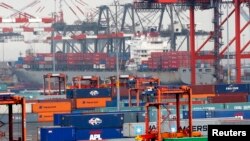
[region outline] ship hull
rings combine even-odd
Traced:
[[[191,74],[188,68],[180,68],[177,70],[173,71],[155,72],[151,72],[125,71],[121,71],[120,74],[129,74],[141,77],[148,77],[152,76],[161,78],[161,83],[164,84],[191,84]],[[33,71],[22,69],[18,69],[14,71],[20,83],[21,82],[30,82],[36,84],[43,84],[43,75],[49,73],[53,72],[51,71]],[[67,82],[70,83],[72,79],[72,77],[79,75],[83,75],[87,76],[96,75],[100,76],[103,81],[107,77],[116,75],[116,71],[57,71],[53,73],[63,73],[67,74],[68,79]],[[210,68],[208,69],[212,69],[209,71],[207,71],[208,68],[198,68],[196,72],[196,84],[212,84],[214,83],[214,79],[213,75],[214,73],[214,69]]]

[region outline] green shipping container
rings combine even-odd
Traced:
[[[192,105],[192,109],[195,111],[196,110],[219,110],[224,109],[224,104],[198,104],[196,105]],[[184,107],[182,108],[186,110],[188,109],[188,106],[186,106]]]
[[[163,139],[163,141],[208,141],[208,138],[206,137],[191,137],[189,138],[171,138]]]
[[[97,108],[96,107],[95,112],[117,112],[117,107],[107,107],[103,108]],[[143,107],[120,107],[120,111],[142,111]]]
[[[6,92],[7,90],[7,85],[5,84],[0,84],[0,92]]]
[[[240,103],[225,103],[225,109],[232,110],[250,110],[250,102],[244,102]]]

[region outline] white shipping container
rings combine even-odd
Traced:
[[[233,118],[215,118],[197,119],[193,119],[193,131],[199,131],[203,134],[201,135],[207,136],[208,126],[209,125],[219,125],[224,123],[225,121],[230,120],[230,121],[235,120],[234,124],[235,123],[243,121],[240,119],[235,118],[231,117]],[[123,135],[126,137],[135,137],[139,135],[145,134],[145,123],[143,122],[139,122],[141,123],[124,123],[123,126]],[[160,132],[176,132],[176,122],[175,120],[173,121],[167,121],[162,123],[161,129],[162,131]],[[188,120],[184,119],[186,120],[181,120],[181,127],[185,129],[186,128],[188,128]],[[150,129],[152,130],[157,129],[156,122],[150,122]]]
[[[8,114],[8,106],[6,105],[0,105],[0,114]],[[21,105],[19,104],[17,105],[13,105],[13,113],[21,113],[22,111]],[[26,103],[26,113],[31,113],[32,111],[32,104],[30,103]]]

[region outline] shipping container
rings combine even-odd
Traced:
[[[191,85],[190,87],[192,90],[193,95],[196,94],[215,94],[215,85]]]
[[[68,115],[77,115],[80,113],[55,113],[53,117],[54,120],[53,123],[55,126],[61,126],[62,125],[62,121],[61,123],[63,116]]]
[[[240,94],[220,94],[213,97],[208,97],[208,103],[228,103],[243,102],[247,102],[248,95],[247,93],[244,93]]]
[[[76,140],[104,140],[117,138],[121,138],[123,137],[122,130],[121,128],[107,128],[105,129],[76,129]]]
[[[38,114],[34,113],[27,113],[26,116],[26,122],[29,123],[38,122]],[[13,123],[21,123],[22,119],[22,115],[20,113],[18,114],[13,114],[12,120],[13,118]],[[0,121],[2,121],[4,123],[9,123],[8,116],[8,114],[0,114]]]
[[[66,94],[68,99],[69,98],[94,98],[107,97],[111,97],[111,89],[109,88],[92,88],[88,89],[67,89]]]
[[[106,102],[106,107],[116,107],[117,105],[117,100],[113,100]]]
[[[102,107],[106,107],[106,103],[107,101],[111,101],[111,98],[80,98],[76,99],[76,108],[93,108]]]
[[[82,129],[90,129],[115,128],[121,128],[124,122],[124,114],[120,113],[100,113],[96,114],[92,114],[76,115],[64,115],[62,118],[62,126],[71,126]]]
[[[250,119],[250,110],[217,110],[215,111],[214,112],[214,117],[237,117],[245,119]]]
[[[215,85],[215,92],[218,94],[235,93],[248,93],[249,91],[248,84],[218,84],[220,85]]]
[[[200,118],[214,118],[231,117],[239,117],[245,119],[250,119],[250,110],[214,110],[210,111],[193,111],[193,119]],[[183,118],[186,119],[188,118],[188,111],[183,111]]]
[[[61,112],[48,112],[44,113],[38,113],[38,122],[53,122],[54,120],[54,114],[58,114]]]
[[[197,131],[201,132],[203,136],[207,136],[208,134],[208,125],[220,125],[223,123],[221,122],[230,121],[228,120],[233,121],[236,123],[237,123],[243,120],[240,119],[230,118],[207,118],[203,119],[193,119],[193,131]],[[124,123],[123,129],[123,133],[124,137],[135,137],[139,135],[145,134],[145,124],[144,122],[141,122],[137,123]],[[161,131],[164,132],[175,132],[177,131],[176,124],[176,120],[167,120],[161,123]],[[188,124],[189,124],[187,119],[182,119],[180,122],[181,128],[186,129],[184,128],[188,128]],[[152,130],[156,130],[157,128],[156,122],[150,122],[149,124],[149,128]]]
[[[43,127],[41,128],[40,129],[40,140],[43,141],[73,141],[77,140],[75,138],[75,129],[72,127]]]
[[[225,103],[225,109],[230,110],[250,110],[250,102],[243,102],[239,103]]]
[[[250,95],[248,95],[248,102],[250,102]]]
[[[214,112],[215,111],[206,110],[208,111],[204,110],[206,111],[201,110],[203,111],[192,111],[192,117],[193,119],[206,118],[214,118],[215,117]],[[183,111],[183,119],[188,119],[189,117],[188,111]]]
[[[22,112],[22,108],[20,104],[16,105],[12,105],[12,107],[13,113],[21,113]],[[6,105],[0,105],[0,114],[7,114],[8,112],[8,106]],[[32,113],[32,103],[26,103],[25,106],[26,113]]]
[[[199,105],[192,105],[192,109],[195,111],[196,110],[221,110],[225,109],[224,104],[203,104]],[[187,105],[182,107],[184,108],[182,109],[186,109],[187,111],[188,107]]]
[[[48,112],[70,112],[71,110],[71,103],[69,102],[45,102],[41,103],[36,103],[32,105],[32,111],[33,113]]]

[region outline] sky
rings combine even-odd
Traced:
[[[24,0],[17,2],[17,0],[0,0],[0,4],[5,3],[12,6],[15,10],[6,9],[0,6],[0,16],[3,17],[7,17],[7,18],[18,10],[24,9],[24,6],[29,4],[35,1],[39,1],[35,6],[29,7],[23,11],[37,17],[46,17],[51,16],[54,11],[59,11],[60,7],[59,0]],[[61,9],[63,10],[66,23],[71,24],[80,19],[84,19],[85,15],[97,7],[104,4],[111,5],[115,0],[61,0],[62,4]],[[14,42],[6,39],[4,43],[0,43],[0,61],[4,60],[7,61],[12,61],[17,60],[17,57],[20,56],[20,52],[24,56],[26,49],[32,49],[36,52],[49,52],[50,48],[50,44],[38,43],[29,43],[29,44],[22,42]],[[197,29],[202,29],[206,31],[212,31],[213,29],[212,20],[213,14],[212,10],[207,10],[203,11],[197,10],[195,16],[197,27]],[[37,39],[44,38],[50,36],[50,34],[45,34],[41,36],[36,36],[30,33],[23,33],[25,40],[28,41],[33,39]],[[233,38],[234,34],[234,14],[229,21],[229,39]],[[250,34],[250,25],[242,34],[242,42],[246,42]],[[196,45],[200,46],[207,37],[197,37]],[[17,27],[21,24],[6,24],[0,23],[0,27]],[[227,40],[226,39],[226,34],[227,27],[226,24],[223,28],[223,41],[226,45]],[[29,26],[40,27],[49,26],[51,25],[39,24],[29,24]],[[134,0],[119,0],[119,4],[126,3],[130,2]],[[186,20],[184,15],[183,22],[188,22],[187,20],[189,13],[188,11],[185,12]],[[246,23],[246,20],[241,16],[242,26]],[[226,17],[226,8],[224,8],[222,18]],[[212,45],[211,41],[205,49],[209,49]],[[70,9],[70,7],[73,8],[77,15],[77,17]],[[170,20],[163,20],[168,24]],[[77,9],[77,5],[82,11],[82,12]],[[39,8],[44,9],[39,11]],[[230,11],[233,9],[231,8],[228,10]],[[246,8],[243,9],[247,10]]]

